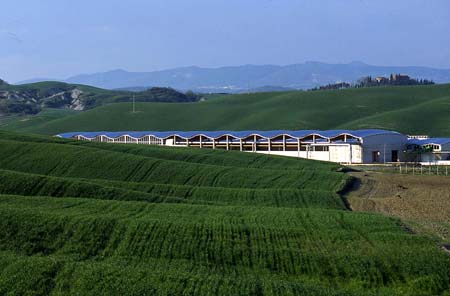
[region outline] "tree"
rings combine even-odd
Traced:
[[[195,93],[191,90],[188,90],[185,94],[188,99],[194,101],[195,101],[197,97]]]

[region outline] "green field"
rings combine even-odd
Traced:
[[[433,136],[450,136],[450,126],[448,122],[450,111],[450,85],[396,87],[379,87],[333,91],[266,93],[231,95],[204,102],[188,103],[137,103],[137,113],[130,113],[131,105],[127,103],[120,103],[103,106],[84,112],[57,118],[16,123],[12,122],[1,127],[10,130],[47,134],[75,131],[93,131],[106,130],[110,131],[131,130],[232,130],[259,129],[263,130],[284,129],[329,129],[346,128],[353,129],[376,128],[397,130],[409,134],[429,134]]]
[[[224,151],[92,143],[0,132],[0,273],[0,294],[51,295],[450,295],[450,257],[426,237],[409,232],[400,220],[376,215],[350,212],[337,192],[350,180],[347,175],[338,171],[339,165],[306,160]]]
[[[15,114],[7,115],[3,115],[3,117],[0,117],[0,130],[4,127],[13,130],[19,130],[24,127],[35,126],[42,124],[71,115],[77,114],[77,111],[70,110],[64,109],[53,109],[49,108],[43,110],[37,115],[19,115]]]

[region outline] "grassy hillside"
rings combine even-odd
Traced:
[[[0,130],[5,126],[12,130],[19,130],[24,127],[37,126],[53,120],[62,118],[70,115],[74,115],[77,111],[66,109],[62,109],[46,108],[37,115],[25,115],[11,114],[0,116]]]
[[[450,257],[427,238],[408,232],[399,220],[378,215],[349,212],[336,192],[348,182],[348,176],[337,171],[335,164],[296,159],[233,152],[74,142],[67,140],[0,132],[0,274],[0,294],[57,295],[287,295],[429,295],[450,293]]]
[[[44,96],[47,94],[59,91],[71,90],[76,88],[85,93],[90,100],[98,101],[97,104],[129,100],[134,94],[136,101],[167,101],[171,102],[179,100],[180,101],[192,101],[193,98],[187,98],[181,93],[169,88],[156,88],[134,92],[123,90],[112,90],[99,88],[86,85],[65,83],[63,82],[48,81],[46,82],[41,82],[17,85],[5,84],[0,84],[0,91],[9,91],[26,92],[33,91],[39,96]]]
[[[46,108],[67,109],[80,111],[88,109],[108,103],[123,102],[131,102],[133,97],[139,102],[191,102],[199,100],[201,98],[191,92],[184,94],[169,88],[153,88],[138,92],[111,90],[102,89],[84,85],[61,83],[63,82],[43,82],[19,85],[12,85],[0,82],[0,114],[36,114]]]
[[[112,104],[74,115],[48,120],[44,120],[40,123],[26,122],[19,124],[11,123],[1,127],[6,129],[49,134],[72,131],[125,130],[212,130],[229,129],[233,130],[254,129],[297,129],[374,128],[394,129],[406,133],[428,134],[438,136],[450,136],[450,126],[447,119],[450,114],[450,85],[437,85],[435,86],[385,87],[331,91],[305,92],[265,93],[226,96],[209,101],[183,104],[145,103],[137,104],[137,113],[131,113],[129,104]]]

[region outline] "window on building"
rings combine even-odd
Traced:
[[[313,146],[314,150],[314,151],[323,152],[329,151],[329,146]]]

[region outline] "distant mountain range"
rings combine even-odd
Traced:
[[[231,67],[210,68],[192,67],[186,67],[160,71],[146,72],[130,72],[123,70],[116,70],[100,73],[78,75],[61,81],[71,83],[89,85],[109,89],[139,89],[154,86],[170,87],[181,90],[193,90],[199,92],[224,92],[239,93],[247,90],[264,89],[306,89],[337,82],[352,82],[366,75],[389,77],[390,73],[403,73],[419,79],[430,79],[438,83],[450,83],[450,69],[438,69],[426,67],[414,67],[378,66],[369,65],[361,62],[354,62],[346,64],[330,64],[318,62],[307,62],[305,63],[282,66],[270,65],[247,65]],[[19,84],[55,79],[44,79],[40,78],[20,82]]]

